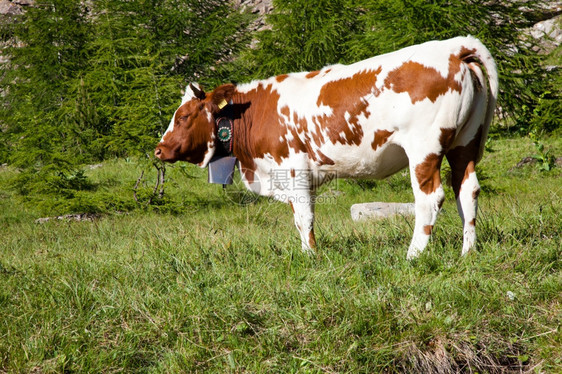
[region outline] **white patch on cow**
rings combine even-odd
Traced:
[[[173,132],[174,128],[175,118],[177,111],[178,110],[176,110],[170,121],[169,125],[167,129],[162,136],[160,142],[163,142],[164,138],[169,132]]]
[[[258,88],[261,83],[262,85],[264,81],[260,80],[256,80],[251,82],[242,84],[236,86],[236,91],[244,94],[249,93],[249,92]]]
[[[434,192],[427,194],[419,190],[418,182],[414,172],[413,171],[414,167],[411,166],[411,172],[412,186],[415,197],[415,213],[416,217],[414,231],[407,255],[407,259],[412,259],[418,257],[425,247],[427,246],[430,236],[426,231],[426,227],[430,226],[430,233],[435,223],[442,203],[445,197],[443,186],[441,184]]]
[[[476,219],[477,207],[477,202],[474,198],[474,194],[478,192],[480,188],[477,177],[475,172],[472,172],[464,182],[461,187],[459,195],[457,199],[457,206],[463,222],[463,243],[462,254],[465,255],[474,247],[476,240],[476,235],[475,226],[470,223]]]
[[[216,150],[215,145],[215,136],[213,133],[211,139],[207,144],[207,150],[205,154],[204,158],[202,162],[197,165],[202,168],[203,168],[207,167],[210,161],[214,155]]]
[[[291,132],[287,132],[285,136],[285,138],[288,143],[295,139],[292,133]]]

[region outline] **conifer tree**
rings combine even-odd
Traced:
[[[244,44],[247,38],[242,32],[248,20],[247,16],[234,11],[230,3],[216,0],[202,2],[198,0],[137,0],[133,1],[103,0],[92,2],[79,2],[71,0],[39,0],[14,22],[0,27],[1,35],[13,45],[3,51],[10,62],[1,66],[0,83],[4,89],[0,119],[4,149],[0,151],[1,160],[21,167],[50,168],[67,170],[76,165],[110,156],[139,155],[151,150],[158,136],[167,126],[169,119],[181,97],[181,89],[191,80],[218,83],[230,71],[219,64],[230,59]]]
[[[189,0],[103,0],[88,2],[69,0],[39,0],[14,22],[0,25],[0,37],[10,46],[2,51],[9,62],[0,66],[0,162],[7,162],[22,169],[14,184],[22,195],[50,197],[60,205],[62,210],[91,211],[100,205],[79,195],[78,191],[93,188],[82,170],[82,165],[114,156],[142,156],[151,154],[159,137],[164,130],[181,99],[181,91],[189,81],[198,80],[211,86],[226,78],[233,71],[224,67],[249,38],[243,33],[249,17],[233,10],[230,2]]]
[[[70,89],[70,84],[76,73],[85,67],[88,59],[81,52],[87,42],[88,28],[82,3],[70,0],[55,0],[53,1],[37,1],[34,7],[30,7],[21,21],[12,24],[10,34],[14,39],[4,53],[9,57],[9,61],[3,65],[0,83],[4,87],[3,110],[0,120],[6,129],[4,136],[10,150],[5,160],[21,167],[40,166],[50,165],[55,168],[66,169],[71,162],[65,153],[68,146],[72,144],[71,133],[64,126],[66,112],[63,108]]]
[[[107,138],[108,150],[117,155],[130,154],[142,154],[151,150],[157,138],[167,127],[173,113],[181,98],[181,90],[192,80],[217,81],[220,70],[216,65],[240,48],[244,39],[241,33],[246,22],[244,16],[233,11],[229,3],[220,1],[160,1],[150,0],[127,4],[120,1],[108,0],[106,5],[113,16],[112,23],[106,26],[114,31],[100,33],[96,41],[99,47],[106,45],[118,48],[111,57],[94,51],[95,61],[105,60],[113,65],[114,72],[111,84],[118,88],[107,111],[113,124],[112,131]],[[112,39],[107,39],[110,34]]]
[[[327,64],[341,62],[347,56],[346,45],[354,34],[361,31],[358,21],[360,10],[351,0],[324,0],[313,2],[302,0],[276,0],[274,4],[274,12],[267,17],[267,22],[271,27],[260,32],[258,36],[258,44],[256,49],[250,52],[246,62],[251,66],[252,76],[256,78],[296,71],[305,71],[317,69]]]
[[[551,130],[560,126],[561,110],[559,84],[560,80],[560,69],[547,73],[541,57],[533,49],[534,42],[524,34],[524,28],[531,26],[535,16],[547,2],[543,0],[517,0],[493,2],[480,0],[440,0],[436,1],[416,0],[345,0],[310,2],[302,0],[274,0],[274,12],[267,18],[272,30],[264,30],[257,36],[258,42],[256,50],[250,52],[245,58],[255,79],[292,71],[315,70],[332,63],[349,63],[430,40],[447,38],[471,34],[482,40],[495,56],[500,76],[500,106],[512,125],[524,132],[528,132],[531,126]]]

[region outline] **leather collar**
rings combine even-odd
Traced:
[[[215,134],[219,148],[220,153],[226,155],[231,155],[233,150],[234,134],[234,124],[233,119],[234,115],[233,110],[232,103],[227,103],[221,110],[218,115],[215,121]]]

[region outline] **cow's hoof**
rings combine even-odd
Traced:
[[[412,247],[410,247],[407,254],[407,260],[413,260],[417,258],[418,258],[422,251],[418,248]]]

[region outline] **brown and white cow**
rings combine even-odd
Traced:
[[[286,74],[241,85],[224,84],[209,93],[204,93],[197,84],[190,84],[182,101],[155,152],[156,157],[171,162],[182,160],[206,167],[218,148],[215,122],[226,103],[233,119],[233,136],[232,153],[238,159],[244,183],[251,190],[262,195],[274,197],[291,205],[304,250],[315,249],[315,237],[313,228],[315,188],[330,175],[345,178],[386,178],[409,165],[412,186],[415,198],[415,227],[407,258],[417,257],[426,246],[444,199],[439,167],[445,155],[452,168],[452,185],[464,228],[463,255],[476,244],[475,224],[479,187],[474,165],[480,160],[495,107],[498,89],[497,69],[491,54],[479,40],[469,36],[424,43],[348,65],[332,65],[317,71]],[[301,177],[298,183],[287,183],[286,178],[296,178],[297,172]],[[307,176],[303,185],[302,174],[304,170]]]

